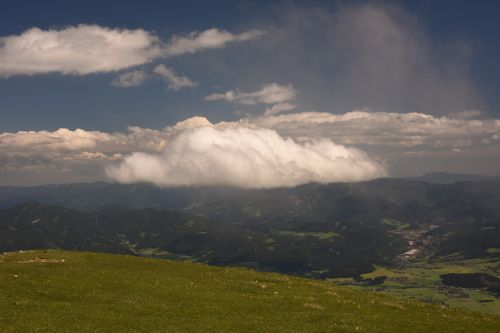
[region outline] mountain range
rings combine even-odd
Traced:
[[[148,184],[129,185],[105,183],[50,185],[34,187],[0,187],[0,251],[48,248],[72,250],[85,250],[176,258],[187,258],[216,265],[241,265],[259,269],[316,277],[331,277],[354,276],[372,271],[375,265],[397,265],[407,251],[428,258],[457,255],[463,258],[499,257],[500,242],[500,180],[464,181],[446,184],[405,179],[386,179],[355,183],[309,184],[291,188],[261,189],[216,188],[210,187],[159,188]]]

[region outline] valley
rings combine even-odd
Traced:
[[[440,184],[398,179],[380,179],[362,183],[309,184],[292,188],[280,188],[265,190],[249,190],[229,188],[189,188],[163,189],[146,184],[124,185],[101,183],[34,187],[28,188],[0,187],[0,252],[36,249],[54,249],[101,252],[198,262],[216,266],[246,267],[259,271],[272,272],[318,279],[325,279],[355,288],[452,307],[462,307],[486,313],[499,314],[499,297],[495,292],[500,256],[500,182],[496,180]],[[473,286],[456,284],[460,276],[445,284],[446,274],[474,274],[483,274]]]
[[[399,266],[387,267],[377,266],[374,271],[354,278],[346,278],[330,279],[336,284],[350,287],[361,290],[374,291],[395,297],[410,299],[416,299],[427,303],[442,304],[453,307],[460,307],[485,313],[500,314],[500,300],[498,292],[492,290],[493,287],[496,291],[500,286],[500,259],[472,259],[466,260],[454,258],[442,258],[438,259],[419,259]],[[470,274],[481,274],[494,280],[490,284],[486,283],[473,286],[461,286],[444,283],[443,276],[454,274],[461,276],[466,276]]]

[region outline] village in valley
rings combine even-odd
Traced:
[[[400,229],[393,232],[399,235],[407,241],[408,246],[408,250],[403,253],[399,255],[395,259],[399,265],[403,265],[408,262],[416,258],[422,254],[432,246],[433,240],[432,235],[431,237],[430,232],[438,228],[438,225],[430,224],[424,224],[419,226],[419,228],[410,230],[404,229]]]

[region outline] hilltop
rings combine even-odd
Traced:
[[[244,268],[214,267],[196,263],[84,252],[51,251],[9,252],[0,256],[0,326],[3,332],[47,332],[96,331],[123,332],[236,332],[323,332],[327,331],[360,332],[459,332],[493,332],[500,326],[500,317],[481,314],[413,301],[392,298],[383,295],[336,286],[329,282],[255,271]]]

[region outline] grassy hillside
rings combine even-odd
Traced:
[[[46,251],[32,251],[21,253],[8,253],[0,256],[0,332],[70,332],[75,331],[132,332],[300,332],[496,332],[500,326],[500,317],[484,315],[463,310],[451,309],[336,286],[328,282],[311,280],[238,268],[211,267],[200,264],[126,256],[76,252]]]

